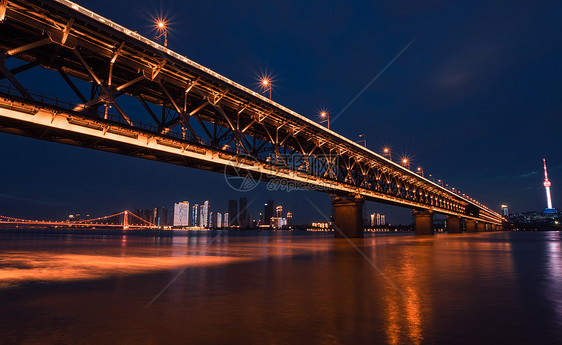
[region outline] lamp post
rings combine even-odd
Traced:
[[[383,156],[389,158],[387,159],[392,160],[391,155],[391,151],[389,147],[384,147],[383,150]]]
[[[263,90],[263,92],[265,92],[269,91],[269,97],[271,100],[272,92],[272,87],[271,80],[267,77],[262,77],[261,82],[261,87]]]
[[[157,23],[157,28],[158,32],[162,32],[156,37],[158,39],[163,36],[164,36],[164,47],[168,48],[167,47],[168,40],[167,42],[167,40],[168,26],[166,22],[162,20],[159,20]]]
[[[424,172],[422,167],[417,167],[417,172],[421,174],[422,177],[424,177]]]
[[[327,122],[327,128],[330,129],[330,120],[329,113],[326,111],[321,111],[320,116],[321,119],[323,119],[319,122],[322,123]]]
[[[408,169],[410,169],[410,162],[408,158],[403,158],[401,161],[402,165]]]
[[[357,142],[359,143],[363,143],[364,147],[366,147],[366,138],[365,134],[361,134],[360,133],[359,138],[364,138],[362,139],[361,139]]]

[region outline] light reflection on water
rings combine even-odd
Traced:
[[[334,240],[329,234],[253,233],[204,232],[169,238],[58,236],[23,237],[0,235],[0,332],[13,343],[116,343],[128,344],[213,343],[303,343],[349,344],[364,343],[414,344],[439,343],[481,344],[510,343],[541,343],[562,341],[562,258],[559,233],[515,233],[447,234],[419,237],[413,235],[375,236],[352,242],[375,264],[375,268],[345,240]],[[188,268],[149,308],[144,307],[177,273]]]

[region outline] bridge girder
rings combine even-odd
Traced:
[[[14,86],[0,90],[4,99],[0,104],[3,109],[13,109],[15,103],[21,103],[24,112],[38,111],[64,117],[68,122],[86,122],[89,129],[98,126],[105,136],[108,131],[124,133],[130,132],[133,137],[145,136],[177,148],[194,148],[218,157],[222,155],[230,161],[249,159],[261,167],[257,170],[249,164],[240,167],[255,172],[271,171],[261,175],[263,180],[271,180],[278,176],[303,182],[303,186],[315,189],[323,186],[326,192],[337,194],[360,194],[371,200],[420,209],[430,209],[436,212],[501,222],[501,216],[460,196],[294,113],[232,82],[226,82],[208,69],[179,60],[165,49],[135,38],[111,25],[87,16],[82,12],[66,6],[64,0],[17,0],[8,2],[5,21],[0,24],[0,46],[6,57],[24,60],[24,64],[10,70],[0,59],[0,72]],[[165,152],[117,140],[112,144],[102,137],[85,135],[74,130],[60,130],[50,127],[40,135],[41,121],[21,130],[22,119],[0,116],[0,130],[54,141],[71,140],[70,144],[216,171],[228,170],[228,164]],[[37,66],[57,71],[81,103],[67,104],[58,101],[54,104],[46,97],[32,93],[17,80],[16,75]],[[118,98],[125,95],[137,99],[151,123],[144,123],[119,103]],[[90,98],[84,96],[72,79],[91,84]],[[111,113],[112,107],[117,111],[117,117]],[[161,109],[160,119],[154,109]]]

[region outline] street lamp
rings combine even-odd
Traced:
[[[262,77],[260,81],[260,85],[263,91],[261,92],[265,92],[269,91],[269,97],[271,100],[272,92],[272,85],[271,80],[269,77],[265,76],[263,77]]]
[[[408,158],[404,157],[401,161],[402,165],[408,169],[410,169],[410,162]]]
[[[366,146],[366,138],[365,134],[361,134],[360,133],[359,138],[364,138],[362,139],[361,139],[357,142],[359,143],[363,143],[365,148]]]
[[[391,149],[388,147],[384,147],[383,150],[383,156],[387,157],[390,160],[392,160],[391,155]]]
[[[161,33],[156,37],[156,39],[160,39],[163,35],[164,37],[164,47],[167,47],[167,43],[168,43],[167,39],[168,27],[167,23],[163,20],[158,20],[156,24],[157,24],[157,31]]]
[[[319,123],[322,123],[327,122],[327,128],[330,129],[330,120],[329,113],[326,111],[321,111],[320,116],[321,120],[322,119]]]
[[[422,177],[424,177],[424,172],[422,167],[417,167],[417,172],[421,174]]]

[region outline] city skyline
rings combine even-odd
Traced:
[[[531,8],[534,14],[539,13],[550,34],[532,42],[539,47],[531,54],[521,49],[518,41],[507,40],[500,46],[494,45],[501,35],[511,31],[514,17],[522,25],[515,30],[547,30],[537,27],[524,6],[503,13],[497,18],[489,14],[480,22],[498,36],[486,35],[472,27],[465,27],[451,18],[439,16],[407,23],[405,14],[397,14],[395,24],[381,20],[381,27],[392,28],[403,25],[402,34],[374,35],[376,29],[359,10],[357,4],[351,3],[348,8],[368,30],[354,40],[346,41],[350,47],[360,47],[367,38],[379,43],[368,49],[349,49],[363,53],[355,56],[343,52],[340,58],[329,43],[342,38],[340,28],[352,33],[359,28],[344,18],[332,27],[308,28],[302,17],[296,23],[315,35],[318,43],[304,36],[303,46],[294,40],[298,33],[273,26],[270,31],[254,30],[255,37],[284,37],[280,43],[270,43],[265,38],[266,50],[249,46],[243,55],[233,54],[226,59],[214,48],[233,43],[249,45],[229,33],[219,39],[217,47],[209,47],[205,32],[189,41],[189,47],[182,43],[185,28],[198,23],[197,11],[205,11],[207,5],[200,4],[187,16],[189,23],[170,21],[169,47],[250,87],[256,83],[256,70],[267,67],[276,75],[272,96],[275,100],[316,120],[317,109],[325,105],[334,116],[369,79],[349,69],[330,77],[322,72],[337,66],[346,66],[351,62],[375,74],[416,34],[416,39],[404,54],[336,121],[332,121],[330,128],[343,135],[359,140],[360,133],[354,124],[358,121],[374,132],[365,134],[367,147],[378,152],[383,145],[389,144],[395,154],[412,154],[412,167],[422,165],[426,175],[431,174],[462,190],[496,210],[505,202],[514,212],[543,208],[544,190],[536,182],[542,178],[536,161],[544,156],[550,161],[551,181],[561,181],[562,167],[560,153],[556,151],[561,104],[554,92],[559,86],[560,68],[554,62],[561,53],[553,40],[561,28],[544,5]],[[0,196],[0,206],[12,215],[20,215],[31,208],[41,215],[76,213],[71,208],[88,209],[91,213],[128,208],[138,200],[147,205],[161,204],[166,200],[181,198],[176,181],[206,181],[213,195],[225,195],[225,203],[234,193],[219,175],[28,139],[0,133],[0,141],[6,149],[5,160],[10,162],[1,173],[3,180],[11,181]],[[308,210],[312,221],[322,217],[310,204],[315,203],[325,210],[330,201],[328,196],[318,192],[273,192],[271,198]],[[125,17],[117,8],[108,8],[102,3],[83,1],[83,5],[131,28],[143,28],[149,20],[143,12],[151,6],[139,0],[137,12]],[[260,18],[272,17],[272,8],[258,6],[253,10],[266,15],[245,17],[250,26],[240,26],[231,19],[221,24],[227,28],[259,27]],[[471,48],[454,42],[454,32],[462,32],[468,42],[477,43],[485,54],[466,61]],[[380,209],[405,223],[412,215],[405,210],[369,203],[368,207]],[[319,52],[304,50],[304,43],[314,46],[322,43],[330,59],[318,59],[319,64],[309,63]],[[248,193],[248,199],[268,199],[263,183],[256,190]],[[183,188],[192,190],[199,201],[207,191],[193,183],[184,183]],[[96,181],[97,176],[119,176],[124,169],[131,175],[129,179]],[[478,2],[468,6],[468,18],[481,15]],[[538,114],[550,125],[545,129],[538,123],[527,119]],[[442,32],[430,19],[435,19],[451,28],[449,33]],[[154,174],[171,175],[169,181],[152,182]],[[318,16],[334,13],[337,9],[328,4]],[[343,93],[331,85],[343,83],[350,89]],[[552,189],[555,205],[560,186],[554,182]],[[23,72],[22,79],[32,85],[38,82]],[[437,61],[432,64],[418,57],[435,56]],[[527,98],[524,107],[517,103],[521,93]],[[509,54],[509,64],[498,66],[498,62]],[[399,10],[391,5],[379,5],[394,13]],[[518,84],[509,81],[512,74],[518,75]],[[437,39],[441,40],[448,50],[436,46]],[[303,55],[291,55],[291,50],[308,52]],[[272,21],[282,23],[283,17],[273,16]],[[282,12],[286,5],[271,5]],[[496,96],[493,101],[487,96],[492,90]],[[469,122],[462,120],[464,115],[475,119]],[[41,179],[40,189],[32,183]],[[529,121],[529,126],[520,126],[521,121]],[[401,99],[408,99],[411,103],[404,105]],[[415,4],[401,10],[411,10]],[[223,4],[225,9],[235,5]]]

